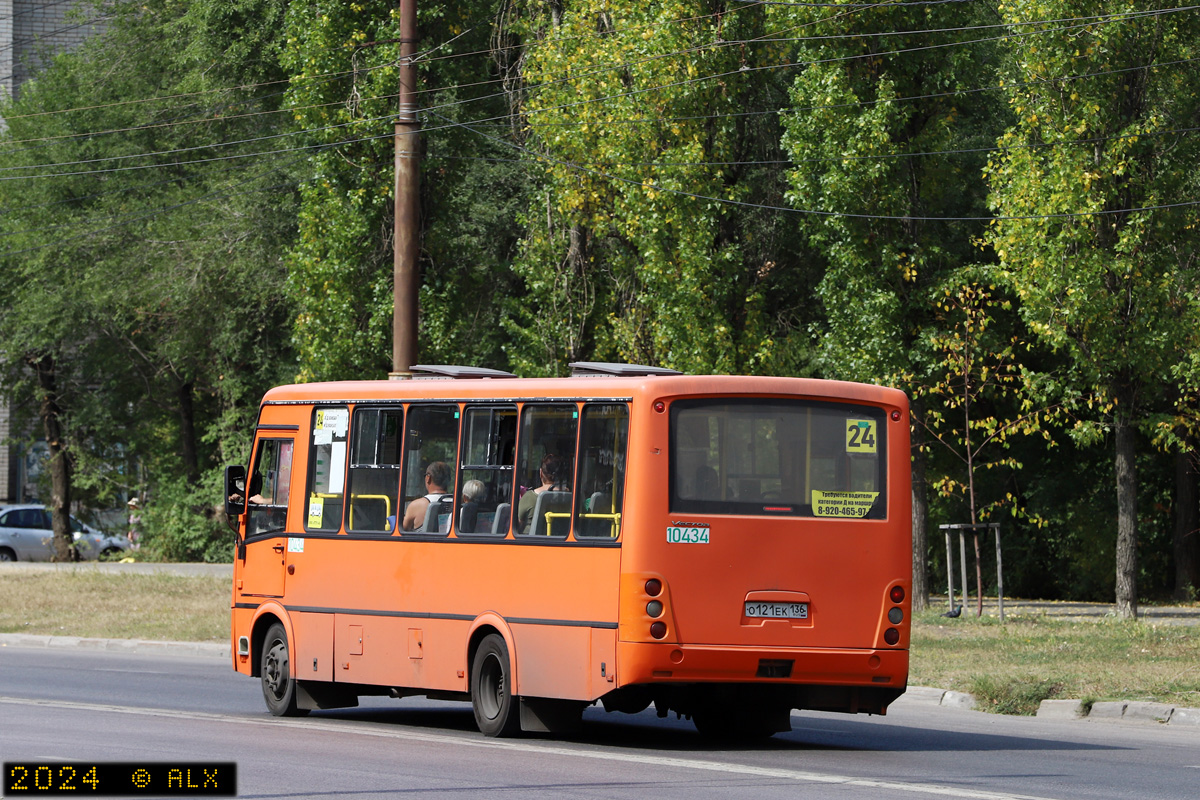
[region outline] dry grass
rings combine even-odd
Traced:
[[[113,574],[85,570],[65,571],[51,572],[6,572],[0,579],[0,633],[18,633],[180,641],[224,641],[228,640],[231,587],[228,578],[188,577],[157,574]]]
[[[910,683],[972,692],[982,705],[1001,711],[1033,714],[1039,701],[1047,697],[1079,698],[1088,701],[1118,699],[1158,701],[1188,707],[1200,707],[1200,627],[1104,620],[1079,622],[1058,620],[1039,615],[1011,617],[1003,624],[989,618],[945,620],[932,611],[914,620]]]

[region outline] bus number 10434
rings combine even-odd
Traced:
[[[668,543],[709,544],[709,525],[702,526],[668,526],[666,530]]]

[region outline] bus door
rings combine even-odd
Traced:
[[[259,440],[251,469],[246,481],[247,510],[245,535],[246,559],[242,571],[242,594],[271,597],[282,597],[284,593],[285,565],[288,540],[286,533],[294,448],[294,441],[290,438],[264,438]]]

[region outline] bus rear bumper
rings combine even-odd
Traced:
[[[854,713],[885,714],[888,705],[903,693],[907,685],[908,651],[899,650],[810,648],[776,648],[619,642],[617,689],[604,705],[623,711],[649,701],[661,709],[669,707],[687,714],[712,702],[764,704],[792,708]]]
[[[907,650],[808,648],[765,648],[761,647],[619,642],[618,647],[618,681],[620,685],[668,682],[802,684],[891,687],[903,689],[907,683],[909,655]]]

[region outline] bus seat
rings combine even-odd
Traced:
[[[617,525],[610,519],[601,519],[582,517],[577,522],[576,536],[594,538],[614,538],[617,534]],[[590,497],[585,508],[585,514],[613,514],[613,498],[610,492],[595,492]]]
[[[606,492],[595,492],[590,497],[586,508],[589,513],[612,513],[612,497],[610,493]]]
[[[545,491],[538,495],[532,519],[530,534],[534,536],[555,534],[565,537],[569,529],[569,517],[547,524],[546,513],[570,514],[572,496],[571,492],[557,491]]]
[[[438,500],[431,500],[428,506],[423,524],[419,530],[423,532],[432,533],[436,533],[440,532],[440,524],[439,517],[443,514],[449,512],[449,495],[442,495]]]
[[[497,507],[492,523],[491,530],[491,534],[503,534],[508,532],[509,520],[511,513],[511,503],[500,503]]]

